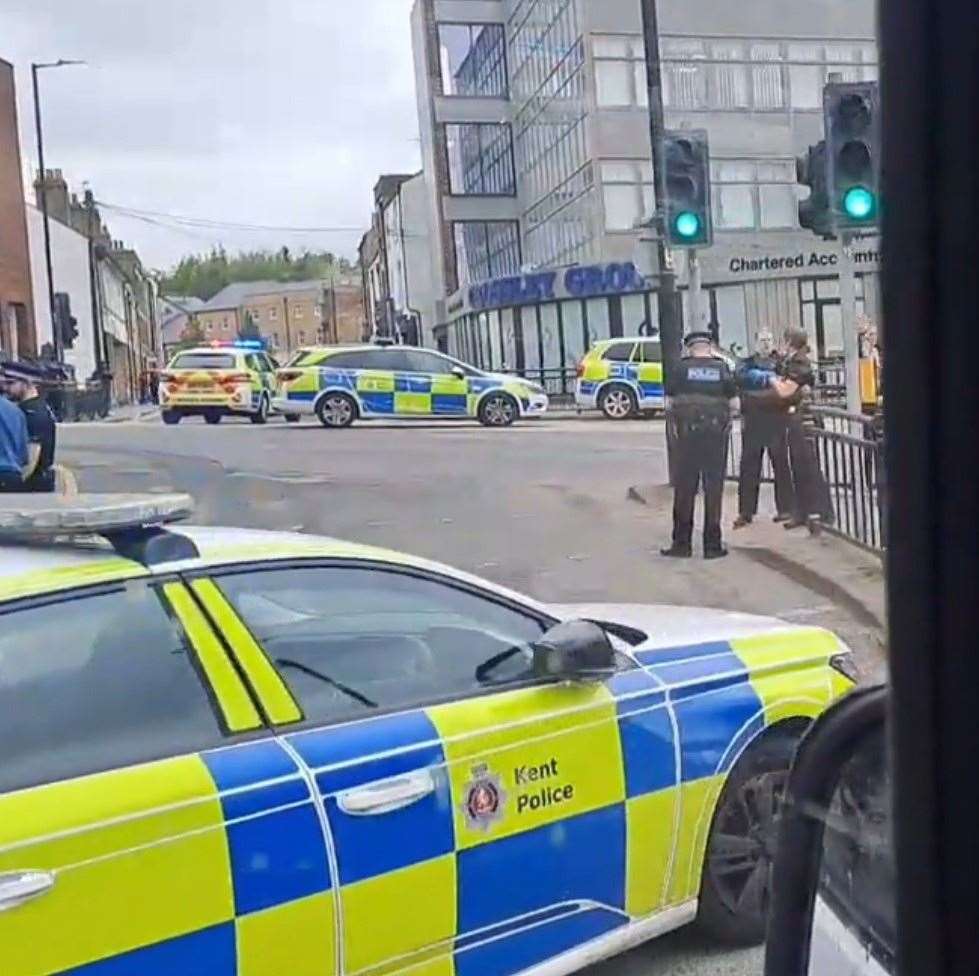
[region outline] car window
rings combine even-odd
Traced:
[[[412,349],[405,352],[409,362],[409,370],[431,374],[444,375],[452,374],[456,364],[447,359],[432,353],[417,349]]]
[[[200,353],[183,353],[174,358],[170,365],[169,369],[223,370],[234,369],[236,365],[236,357],[232,354]]]
[[[637,362],[660,364],[663,362],[662,345],[660,341],[645,341],[639,343],[636,355]]]
[[[258,356],[253,354],[247,354],[245,358],[246,369],[258,372],[262,371],[263,365]]]
[[[369,351],[358,351],[360,350],[338,353],[329,357],[320,364],[327,368],[344,369],[351,369],[374,368],[368,365],[368,361]]]
[[[606,350],[603,357],[606,361],[623,362],[627,362],[631,360],[635,344],[631,341],[611,344]]]
[[[441,582],[390,571],[365,568],[305,568],[253,572],[223,576],[217,581],[267,652],[309,719],[326,722],[361,716],[372,711],[397,709],[484,691],[488,686],[527,679],[531,655],[529,644],[540,637],[546,626],[537,616]],[[504,656],[483,682],[476,677],[476,668],[500,655]]]
[[[195,751],[221,743],[222,736],[190,651],[177,624],[169,617],[156,590],[139,582],[119,591],[0,614],[0,792]]]
[[[409,372],[415,369],[411,361],[407,350],[395,348],[387,348],[371,352],[371,369],[384,370],[399,372]]]

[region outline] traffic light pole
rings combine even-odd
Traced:
[[[860,384],[859,339],[857,327],[856,288],[856,280],[853,259],[853,246],[854,235],[841,231],[839,238],[838,268],[842,327],[844,347],[847,405],[847,412],[858,416],[862,411],[862,398]]]
[[[670,376],[679,359],[682,336],[682,329],[676,302],[676,276],[672,257],[666,245],[665,202],[667,198],[663,135],[665,128],[658,23],[657,0],[642,0],[642,10],[647,69],[647,85],[650,133],[656,204],[654,227],[656,239],[658,286],[657,292],[660,335],[666,376]]]

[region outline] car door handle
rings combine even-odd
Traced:
[[[56,879],[53,873],[42,871],[26,870],[24,871],[0,874],[0,912],[17,907],[50,891],[53,887]]]
[[[403,809],[421,800],[435,791],[435,780],[430,770],[421,770],[404,776],[391,779],[347,791],[339,795],[337,802],[341,811],[354,816],[366,816],[381,815]]]

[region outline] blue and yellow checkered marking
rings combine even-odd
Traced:
[[[454,842],[451,809],[442,746],[434,726],[423,712],[416,711],[293,736],[289,740],[303,760],[317,772],[316,781],[325,801],[338,852],[339,882],[345,885],[381,875],[453,852]],[[431,770],[437,784],[434,792],[417,803],[382,816],[355,816],[344,813],[338,805],[338,794],[366,784],[420,770]]]
[[[204,754],[203,758],[219,790],[224,794],[221,801],[226,820],[237,917],[331,890],[331,885],[322,830],[309,790],[292,759],[276,741],[269,740]]]

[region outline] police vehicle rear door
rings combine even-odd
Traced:
[[[222,594],[242,617],[248,641],[258,641],[303,711],[305,727],[279,729],[286,747],[308,765],[321,795],[338,876],[344,970],[352,973],[387,966],[490,976],[517,972],[661,908],[673,848],[676,775],[671,727],[659,683],[643,670],[628,670],[601,684],[539,684],[529,676],[530,646],[552,622],[534,611],[445,578],[390,565],[336,562],[314,565],[244,567],[214,577]]]

